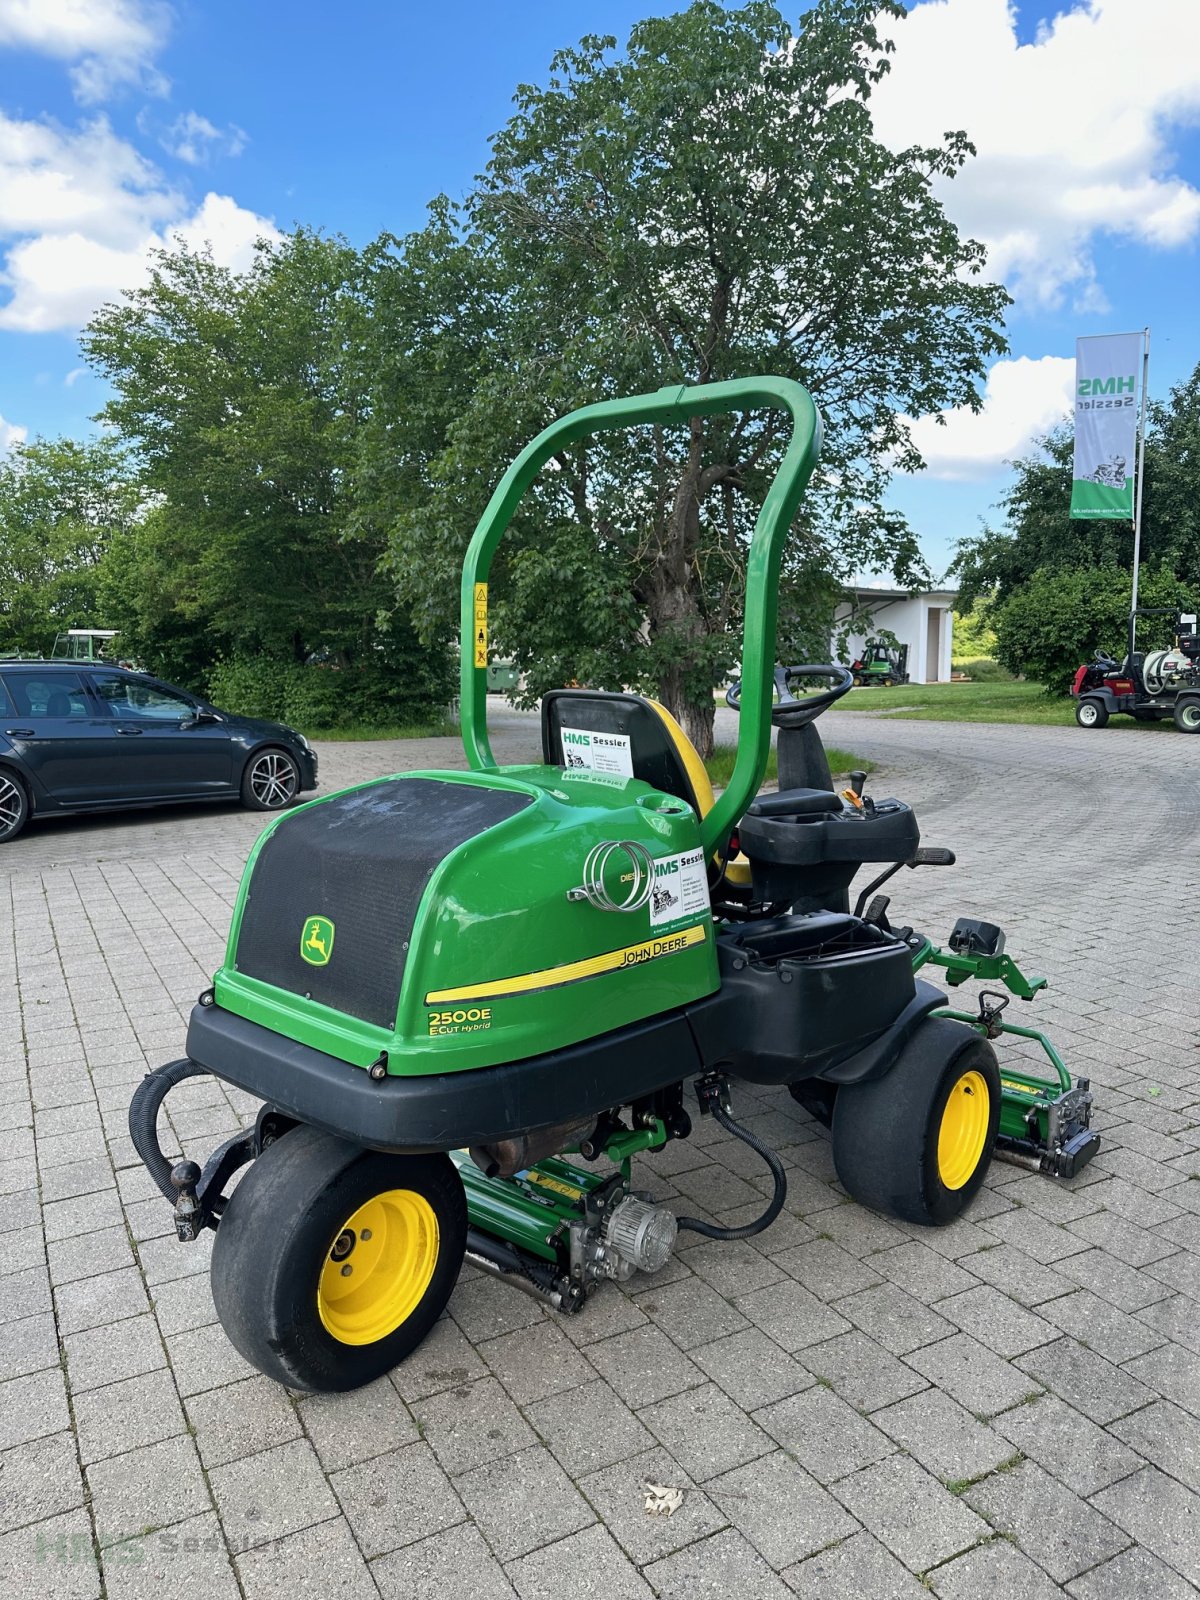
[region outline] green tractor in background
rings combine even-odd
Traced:
[[[261,1371],[298,1390],[345,1390],[371,1381],[415,1350],[444,1309],[464,1259],[571,1313],[600,1285],[663,1267],[682,1228],[713,1239],[745,1239],[767,1228],[785,1205],[786,1174],[778,1156],[730,1114],[734,1082],[785,1086],[829,1126],[838,1178],[856,1200],[910,1222],[946,1225],[970,1205],[996,1148],[1030,1166],[1068,1177],[1095,1152],[1087,1082],[1074,1085],[1055,1056],[1053,1082],[998,1067],[991,1040],[1014,1029],[999,1016],[1009,995],[984,991],[978,1014],[946,1011],[944,994],[915,973],[938,966],[952,985],[977,977],[1029,999],[1044,980],[1025,980],[991,924],[960,918],[946,949],[890,920],[881,885],[903,866],[951,865],[951,852],[921,847],[916,817],[903,801],[835,791],[815,722],[853,683],[842,666],[775,667],[776,596],[782,550],[819,450],[820,421],[810,396],[794,382],[762,377],[591,405],[545,428],[505,473],[466,553],[462,593],[462,735],[470,770],[402,773],[305,804],[269,823],[249,855],[223,964],[190,1016],[186,1056],[147,1075],[129,1108],[132,1139],[173,1210],[182,1241],[215,1228],[211,1288],[231,1342]],[[730,786],[717,798],[689,740],[664,708],[638,695],[562,688],[543,699],[541,763],[499,768],[487,740],[488,573],[495,547],[537,471],[560,450],[597,431],[771,407],[790,414],[792,437],[760,515],[748,556],[742,677],[727,697],[741,719]],[[688,1135],[698,1114],[755,1149],[771,1173],[772,1194],[761,1215],[732,1227],[710,1217],[679,1216],[631,1183],[631,1162]],[[158,1142],[157,1113],[177,1083],[208,1072],[262,1100],[255,1126],[224,1142],[204,1164],[168,1160]],[[774,723],[778,731],[779,793],[759,795]],[[850,908],[850,882],[864,863],[881,869]]]
[[[889,687],[908,682],[908,645],[899,643],[893,634],[887,633],[867,639],[861,656],[852,663],[850,668],[855,686]]]

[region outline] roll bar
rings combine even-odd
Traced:
[[[736,762],[727,789],[700,826],[706,852],[722,846],[760,786],[769,754],[779,569],[786,536],[819,454],[822,432],[821,418],[809,394],[797,381],[773,377],[755,377],[702,386],[669,386],[649,394],[601,402],[581,408],[546,427],[509,466],[479,520],[464,560],[461,596],[461,726],[464,748],[471,769],[484,770],[496,767],[487,734],[486,709],[488,623],[487,580],[494,551],[532,480],[547,460],[566,445],[595,433],[651,423],[686,421],[696,416],[772,408],[790,413],[792,436],[758,516],[748,558],[742,660],[742,701]]]

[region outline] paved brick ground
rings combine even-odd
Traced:
[[[834,1182],[827,1138],[782,1094],[738,1093],[739,1112],[781,1151],[792,1179],[788,1212],[756,1242],[724,1246],[689,1237],[661,1275],[604,1291],[570,1321],[486,1277],[466,1272],[434,1337],[392,1377],[342,1399],[293,1397],[249,1371],[222,1337],[208,1292],[206,1246],[180,1247],[125,1135],[125,1104],[144,1068],[179,1053],[186,1011],[217,963],[239,870],[259,824],[241,812],[200,810],[44,825],[0,854],[0,937],[11,978],[0,990],[0,1170],[4,1322],[0,1342],[0,1597],[249,1596],[613,1597],[864,1600],[1151,1596],[1168,1600],[1200,1590],[1200,1037],[1196,1013],[1200,741],[1133,727],[1104,733],[830,718],[828,734],[882,763],[876,791],[894,789],[920,805],[927,839],[959,851],[957,872],[904,875],[896,908],[940,934],[961,910],[993,916],[1054,985],[1035,1008],[1075,1067],[1095,1080],[1106,1150],[1070,1189],[998,1164],[968,1218],[937,1234],[900,1226],[849,1204]],[[646,1168],[645,1181],[664,1197],[741,1220],[762,1206],[762,1169],[707,1125]],[[334,746],[321,753],[326,787],[402,766],[458,764],[453,745]],[[200,1154],[253,1109],[246,1099],[202,1081],[179,1093],[175,1134]],[[668,1520],[644,1515],[641,1480],[684,1487],[684,1507]],[[532,746],[530,723],[507,714],[497,750],[514,760]]]

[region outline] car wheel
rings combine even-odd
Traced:
[[[1107,707],[1099,700],[1092,698],[1079,700],[1075,710],[1075,716],[1078,726],[1089,729],[1099,729],[1105,726],[1109,718]]]
[[[7,843],[20,833],[28,819],[30,809],[27,793],[21,781],[9,772],[0,770],[0,843]]]
[[[1191,698],[1186,700],[1177,701],[1174,710],[1173,717],[1176,727],[1182,732],[1195,734],[1200,732],[1200,700]]]
[[[247,764],[242,778],[241,791],[242,803],[249,809],[271,811],[281,809],[291,803],[299,791],[300,775],[297,763],[287,752],[275,746],[255,752]]]

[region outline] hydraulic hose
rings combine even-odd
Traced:
[[[720,1105],[713,1104],[712,1115],[726,1131],[752,1148],[764,1159],[772,1174],[774,1185],[772,1197],[766,1209],[758,1219],[738,1227],[722,1227],[689,1217],[677,1216],[677,1228],[694,1231],[708,1238],[725,1241],[734,1241],[751,1237],[765,1230],[781,1212],[786,1198],[787,1186],[786,1174],[778,1155],[752,1132],[732,1119]]]
[[[161,1192],[173,1205],[177,1197],[171,1181],[171,1164],[163,1153],[157,1137],[157,1118],[160,1107],[167,1094],[179,1083],[190,1077],[206,1074],[208,1069],[186,1057],[164,1065],[148,1073],[139,1085],[131,1101],[128,1117],[130,1135],[136,1149]]]

